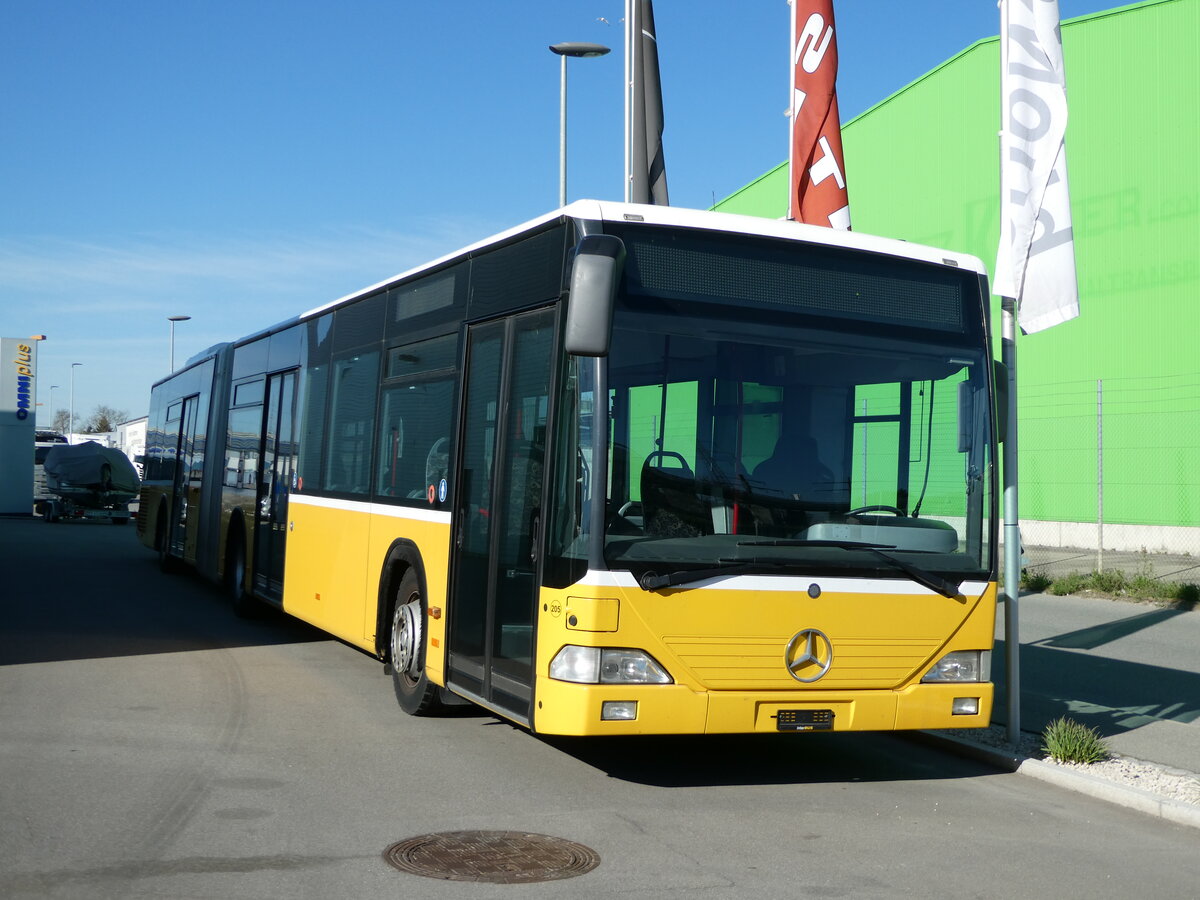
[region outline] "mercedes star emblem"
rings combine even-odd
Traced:
[[[790,675],[798,681],[804,683],[812,683],[823,677],[829,670],[834,656],[830,639],[820,630],[809,628],[796,633],[788,643],[785,652],[785,664]],[[806,671],[813,671],[809,676],[802,675]]]

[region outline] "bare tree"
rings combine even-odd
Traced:
[[[70,432],[69,422],[70,414],[67,409],[58,409],[54,414],[52,419],[51,428],[55,431],[61,434],[66,434]]]
[[[128,413],[124,410],[116,410],[102,404],[97,406],[91,415],[85,422],[83,426],[83,432],[91,434],[111,432],[115,430],[117,425],[128,420]]]

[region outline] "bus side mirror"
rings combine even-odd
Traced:
[[[997,435],[998,443],[1004,443],[1007,435],[1009,406],[1008,402],[1009,390],[1009,372],[1007,366],[998,360],[993,360],[993,377],[995,388]]]
[[[575,356],[602,357],[609,353],[615,299],[625,259],[624,243],[618,237],[607,235],[588,235],[581,239],[575,250],[567,309],[565,347],[567,353]]]

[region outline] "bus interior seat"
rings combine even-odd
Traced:
[[[689,468],[666,468],[654,465],[654,454],[643,463],[641,474],[641,498],[645,534],[661,537],[692,537],[714,532],[710,503],[698,494],[695,476]]]

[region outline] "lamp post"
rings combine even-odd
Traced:
[[[74,425],[74,384],[75,368],[81,366],[83,363],[75,362],[71,364],[70,375],[70,393],[69,416],[67,432],[68,445],[73,443]]]
[[[191,317],[186,315],[177,315],[168,317],[170,323],[170,372],[175,372],[174,357],[174,345],[175,323],[190,320]]]
[[[567,109],[567,57],[586,58],[600,57],[609,53],[611,48],[600,44],[581,42],[564,42],[548,46],[550,50],[561,57],[560,93],[560,160],[559,205],[565,207],[567,194],[567,135],[566,131]]]
[[[56,414],[54,407],[53,394],[54,390],[58,389],[59,385],[52,385],[49,387],[50,397],[49,401],[50,411],[50,426],[53,427],[54,418]]]

